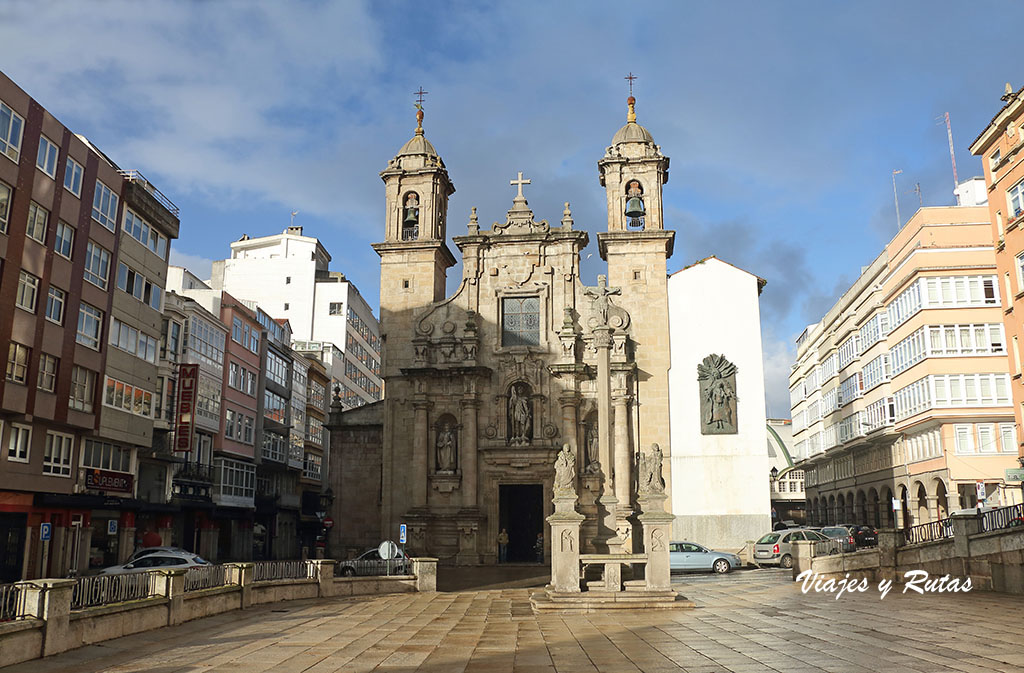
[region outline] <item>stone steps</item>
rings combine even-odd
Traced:
[[[694,608],[694,603],[674,591],[642,591],[616,592],[596,590],[576,593],[547,591],[537,591],[531,597],[531,605],[534,612],[589,613],[606,610],[641,610]]]

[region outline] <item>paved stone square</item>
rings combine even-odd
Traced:
[[[1,669],[3,673],[195,673],[335,673],[388,672],[495,673],[678,671],[709,673],[717,671],[801,673],[815,671],[857,672],[1024,671],[1024,601],[1018,596],[980,592],[935,595],[899,594],[899,585],[882,601],[875,589],[835,599],[823,594],[803,595],[784,570],[739,571],[726,576],[698,575],[678,578],[679,588],[698,605],[692,610],[538,617],[530,612],[527,589],[389,595],[373,598],[304,601],[266,605],[115,640],[48,658]]]

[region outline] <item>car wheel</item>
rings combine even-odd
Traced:
[[[728,561],[724,559],[717,559],[713,565],[713,569],[715,573],[719,574],[723,574],[727,573],[732,569]]]
[[[781,558],[780,564],[782,568],[787,569],[791,569],[793,566],[793,559],[791,555],[787,554]]]
[[[351,567],[346,567],[342,569],[341,574],[344,577],[352,577],[356,575],[355,569]]]

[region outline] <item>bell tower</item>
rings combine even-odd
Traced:
[[[627,123],[616,132],[604,156],[598,163],[600,183],[607,190],[608,230],[597,234],[600,256],[607,262],[609,286],[621,289],[621,303],[631,314],[631,335],[635,348],[635,359],[640,373],[635,390],[611,390],[613,400],[620,396],[636,405],[638,411],[632,435],[639,438],[637,449],[647,451],[656,443],[665,450],[665,480],[671,488],[668,386],[668,370],[670,365],[668,309],[667,260],[672,254],[675,231],[665,230],[662,187],[668,180],[669,158],[662,154],[649,131],[636,122],[636,100],[632,94],[632,75],[630,75],[630,95],[627,100]]]
[[[422,89],[420,89],[416,115],[417,125],[414,135],[397,153],[380,175],[385,184],[385,241],[372,245],[381,258],[381,331],[384,338],[398,329],[411,336],[413,314],[431,303],[445,298],[446,269],[455,264],[455,259],[446,242],[446,217],[449,197],[455,192],[443,161],[433,146],[425,137],[423,127]],[[396,342],[393,349],[386,346],[385,375],[398,373],[398,368],[412,355],[403,353]]]

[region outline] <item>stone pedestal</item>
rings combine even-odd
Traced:
[[[479,549],[481,524],[483,517],[473,510],[465,510],[459,513],[457,524],[459,535],[459,548],[456,558],[456,565],[475,565],[480,563],[481,558]]]
[[[575,494],[554,497],[555,512],[546,519],[551,527],[551,578],[550,589],[560,593],[580,593],[580,526],[585,517],[577,512],[575,508],[577,498]]]
[[[648,591],[671,591],[671,582],[669,556],[669,544],[671,536],[671,526],[675,516],[665,511],[664,503],[668,496],[663,493],[640,495],[639,504],[641,512],[637,517],[643,528],[643,541],[648,561],[646,567],[646,587]]]

